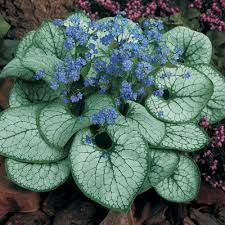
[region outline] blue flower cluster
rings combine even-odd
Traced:
[[[81,23],[82,23],[81,19],[77,16],[73,16],[69,18],[72,23],[71,25],[66,27],[66,39],[64,43],[64,45],[67,49],[71,49],[75,46],[79,46],[78,45],[82,46],[86,46],[88,41],[90,37],[90,34],[82,27]]]
[[[105,108],[99,111],[99,112],[92,115],[92,123],[95,124],[103,125],[104,124],[111,124],[115,121],[118,116],[118,114],[114,108]]]
[[[92,140],[90,136],[88,135],[86,135],[85,140],[85,144],[91,144],[92,142]]]
[[[156,96],[162,97],[165,91],[161,89],[156,89],[155,84],[155,73],[160,66],[170,63],[176,64],[183,52],[181,49],[177,48],[171,53],[166,45],[162,40],[164,27],[162,21],[149,19],[145,20],[142,25],[143,32],[127,19],[120,14],[115,17],[98,22],[88,20],[82,21],[82,16],[72,16],[69,18],[70,22],[66,24],[62,19],[55,19],[52,23],[60,29],[65,29],[65,39],[64,46],[69,50],[73,48],[76,50],[74,54],[68,54],[64,59],[62,63],[56,65],[54,76],[51,82],[51,89],[60,89],[62,95],[66,103],[76,103],[95,92],[111,94],[114,99],[117,107],[123,102],[129,100],[138,101],[143,95],[151,93]],[[98,124],[111,123],[116,119],[117,115],[116,111],[112,108],[106,108],[93,115],[92,120],[93,124]],[[44,75],[44,71],[39,70],[35,75],[36,79],[41,79]],[[160,78],[163,79],[172,76],[171,72],[166,72],[161,74]],[[191,72],[186,71],[183,78],[187,79],[191,76]],[[88,73],[89,68],[94,70],[93,74]],[[105,47],[102,50],[101,46]]]
[[[54,76],[54,78],[51,83],[52,85],[51,84],[52,89],[56,89],[58,88],[60,84],[64,84],[64,85],[72,82],[77,81],[80,79],[80,72],[82,67],[86,65],[86,60],[80,57],[76,58],[74,58],[71,56],[67,56],[66,58],[65,56],[64,62],[56,65],[56,70]]]
[[[45,71],[42,69],[38,71],[34,74],[34,78],[37,80],[39,80],[43,78],[45,74]]]
[[[83,94],[80,92],[76,94],[71,96],[70,98],[72,103],[78,102],[79,101],[83,98]]]
[[[132,83],[126,82],[128,81],[123,81],[121,85],[120,93],[120,97],[124,99],[125,100],[136,100],[137,98],[137,93],[132,90]]]

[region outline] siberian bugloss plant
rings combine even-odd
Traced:
[[[8,177],[15,183],[22,187],[39,192],[52,190],[66,181],[71,174],[76,184],[86,196],[106,207],[123,212],[127,211],[137,195],[151,188],[155,189],[162,197],[171,201],[180,202],[192,200],[197,194],[200,183],[199,169],[187,153],[199,150],[208,143],[208,135],[197,125],[200,117],[207,116],[213,123],[225,117],[225,79],[210,63],[212,48],[209,39],[204,35],[184,27],[177,27],[164,34],[162,21],[152,20],[145,20],[140,25],[118,15],[113,18],[105,18],[94,22],[82,14],[75,14],[64,20],[45,21],[38,30],[28,33],[19,44],[15,58],[1,71],[1,77],[13,76],[17,78],[11,91],[9,99],[9,108],[1,113],[0,120],[0,153],[7,158],[5,164]]]

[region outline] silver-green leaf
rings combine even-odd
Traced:
[[[53,78],[57,63],[58,64],[63,62],[55,56],[53,55],[46,55],[43,51],[43,50],[33,47],[29,49],[22,61],[23,66],[36,73],[37,72],[41,70],[44,70],[45,74],[43,78],[45,81],[50,82]]]
[[[185,151],[190,152],[199,150],[205,146],[208,142],[209,141],[209,137],[207,135],[198,125],[189,123],[191,124],[166,124],[166,130],[165,135],[162,141],[159,145],[159,147],[172,149],[181,151]]]
[[[114,109],[115,105],[112,98],[108,95],[104,94],[95,94],[93,95],[92,95],[85,100],[85,105],[84,109],[83,116],[89,118],[90,122],[93,114],[97,113],[101,110],[105,108],[112,107],[113,107]]]
[[[77,184],[84,194],[103,205],[112,209],[123,212],[127,212],[136,195],[137,195],[144,181],[147,170],[147,147],[140,134],[126,126],[128,128],[124,128],[116,125],[111,125],[108,132],[113,142],[113,148],[107,150],[99,148],[95,143],[87,144],[85,142],[86,135],[93,136],[87,128],[78,132],[75,138],[71,148],[70,160],[71,162],[73,176]]]
[[[42,164],[35,164],[20,162],[10,159],[6,159],[5,164],[6,172],[11,181],[20,186],[27,189],[37,192],[44,192],[49,191],[58,187],[68,179],[70,172],[70,167],[67,159],[60,161],[56,163]]]
[[[150,114],[147,111],[144,106],[141,105],[132,101],[128,101],[129,107],[126,117],[127,121],[134,130],[136,130],[142,134],[143,136],[150,144],[155,145],[159,144],[163,138],[165,134],[165,124],[162,122],[156,119]]]
[[[36,31],[32,31],[28,33],[27,34],[23,39],[22,39],[18,45],[16,53],[16,57],[22,59],[28,50],[33,44],[33,39],[35,32]]]
[[[172,175],[176,168],[177,168],[179,161],[179,155],[173,152],[173,151],[158,149],[150,148],[149,151],[149,158],[150,164],[148,174],[148,180],[152,187],[158,185],[158,183]]]
[[[186,27],[180,26],[178,26],[165,33],[163,38],[166,44],[172,52],[174,52],[173,51],[175,47],[179,48],[183,50],[183,54],[181,58],[183,59],[185,63],[191,64],[193,65],[201,63],[210,63],[212,52],[212,45],[208,37],[205,35],[199,32],[194,31]]]
[[[57,99],[58,96],[56,94],[49,86],[48,84],[43,81],[34,82],[24,81],[17,79],[14,83],[12,89],[10,90],[9,103],[10,107],[17,107],[22,106],[29,105],[33,103],[46,102],[51,102]]]
[[[1,155],[20,161],[28,162],[43,163],[54,162],[59,160],[63,158],[67,155],[67,151],[61,151],[47,144],[40,132],[36,119],[37,115],[37,111],[40,106],[38,105],[32,105],[15,108],[10,108],[1,113],[0,120],[1,125],[0,130],[0,151]]]
[[[56,26],[50,21],[45,21],[47,22],[43,22],[41,26],[36,32],[33,39],[33,42],[35,46],[41,49],[48,55],[53,55],[57,57],[58,58],[63,59],[66,55],[68,52],[64,45],[65,38],[65,34],[63,29],[60,27]]]
[[[16,77],[27,80],[34,80],[33,76],[34,72],[31,70],[27,68],[23,65],[22,64],[19,58],[15,58],[9,62],[3,69],[0,74],[0,78],[9,77]]]
[[[38,117],[38,123],[43,136],[54,146],[57,148],[63,148],[68,141],[78,130],[82,129],[91,125],[88,118],[82,117],[77,117],[73,115],[72,114],[66,106],[61,104],[55,103],[51,103],[53,104],[48,104],[43,107],[40,111]]]
[[[210,79],[207,78],[207,77],[190,67],[180,65],[176,68],[162,68],[157,74],[155,81],[157,87],[168,91],[169,95],[167,99],[163,97],[156,96],[152,95],[147,99],[146,103],[146,107],[150,112],[154,116],[159,119],[166,122],[173,123],[183,123],[192,120],[199,115],[209,100],[213,93],[213,85]],[[163,73],[171,73],[171,75],[163,79],[161,77]],[[189,78],[185,78],[184,75],[188,70],[191,75]]]
[[[199,170],[197,166],[192,159],[189,158],[185,156],[180,155],[180,158],[179,163],[176,169],[172,175],[168,178],[167,178],[160,182],[155,186],[154,187],[158,194],[162,197],[170,201],[177,202],[184,202],[193,200],[196,196],[199,190],[200,184],[200,175]]]

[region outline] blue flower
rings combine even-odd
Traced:
[[[41,70],[37,71],[34,76],[36,80],[39,80],[43,78],[45,74],[45,72],[42,68]]]
[[[112,124],[118,116],[118,114],[115,110],[114,108],[106,108],[99,111],[99,112],[92,115],[92,123],[95,124],[103,125],[104,123],[108,124]]]
[[[108,81],[105,75],[101,75],[103,76],[100,76],[99,83],[108,84],[109,83],[109,79]]]
[[[166,79],[164,78],[168,77],[172,76],[172,73],[169,71],[165,72],[164,72],[160,75],[160,79]]]
[[[136,100],[137,96],[137,93],[134,93],[132,89],[132,84],[126,81],[124,81],[121,83],[120,96],[120,97],[125,99],[126,100]]]
[[[70,103],[70,99],[67,97],[63,97],[64,103],[66,103],[66,104]]]
[[[132,67],[133,63],[130,59],[127,59],[122,62],[123,66],[123,70],[126,72],[130,71]]]
[[[109,45],[112,41],[114,37],[111,33],[109,34],[108,34],[101,38],[100,40],[103,45]]]
[[[101,152],[100,153],[100,158],[109,158],[110,155],[109,152],[103,151]]]
[[[88,135],[86,135],[85,140],[85,144],[91,144],[92,142],[92,140],[90,136]]]
[[[64,42],[64,44],[65,48],[70,49],[72,49],[74,46],[74,42],[72,38],[67,38]]]
[[[150,63],[143,62],[139,62],[137,65],[135,72],[136,77],[140,80],[144,78],[150,73],[154,70],[153,69],[152,65],[148,64]]]
[[[159,111],[158,114],[159,117],[163,117],[164,115],[163,111]]]
[[[186,79],[187,79],[191,77],[191,72],[189,71],[185,71],[184,75],[182,76]]]
[[[146,86],[150,86],[154,84],[154,77],[150,76],[148,78],[143,81],[143,82]]]
[[[64,24],[64,20],[60,19],[54,19],[53,21],[53,25],[58,26],[63,26]]]
[[[156,96],[162,97],[164,93],[164,90],[160,89],[155,90],[153,91],[153,95]]]
[[[171,59],[171,63],[175,65],[180,57],[183,53],[183,50],[180,48],[176,47],[175,46],[173,55]]]
[[[138,97],[139,96],[143,95],[145,91],[144,87],[140,88],[137,92]]]
[[[121,102],[118,98],[116,99],[115,100],[115,105],[118,107],[121,103]]]
[[[85,87],[90,86],[95,86],[93,85],[97,84],[97,82],[96,78],[92,78],[84,80],[84,85]]]
[[[103,72],[106,68],[106,62],[104,60],[100,59],[96,59],[94,63],[94,65],[96,72]]]
[[[78,94],[74,95],[71,96],[70,99],[72,103],[74,103],[80,101],[83,97],[83,95],[80,91]]]
[[[58,82],[54,81],[51,81],[50,86],[52,89],[56,90],[59,86]]]
[[[99,91],[100,94],[104,94],[107,90],[106,88],[101,88]]]

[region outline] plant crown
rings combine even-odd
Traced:
[[[152,187],[160,195],[169,201],[180,202],[192,200],[199,190],[200,180],[199,170],[193,160],[187,156],[189,152],[197,151],[208,143],[208,136],[198,125],[199,118],[206,116],[215,123],[225,117],[225,79],[210,63],[212,51],[211,43],[204,34],[179,26],[165,32],[163,24],[160,20],[146,19],[139,23],[135,23],[119,14],[117,16],[93,21],[84,14],[77,13],[64,20],[45,21],[38,30],[29,32],[19,44],[15,58],[7,64],[1,73],[0,77],[12,76],[17,78],[10,93],[9,102],[10,107],[0,114],[0,154],[7,158],[5,164],[8,177],[15,183],[24,188],[40,192],[52,190],[66,181],[71,173],[76,184],[85,195],[104,206],[122,212],[126,212],[136,196]]]

